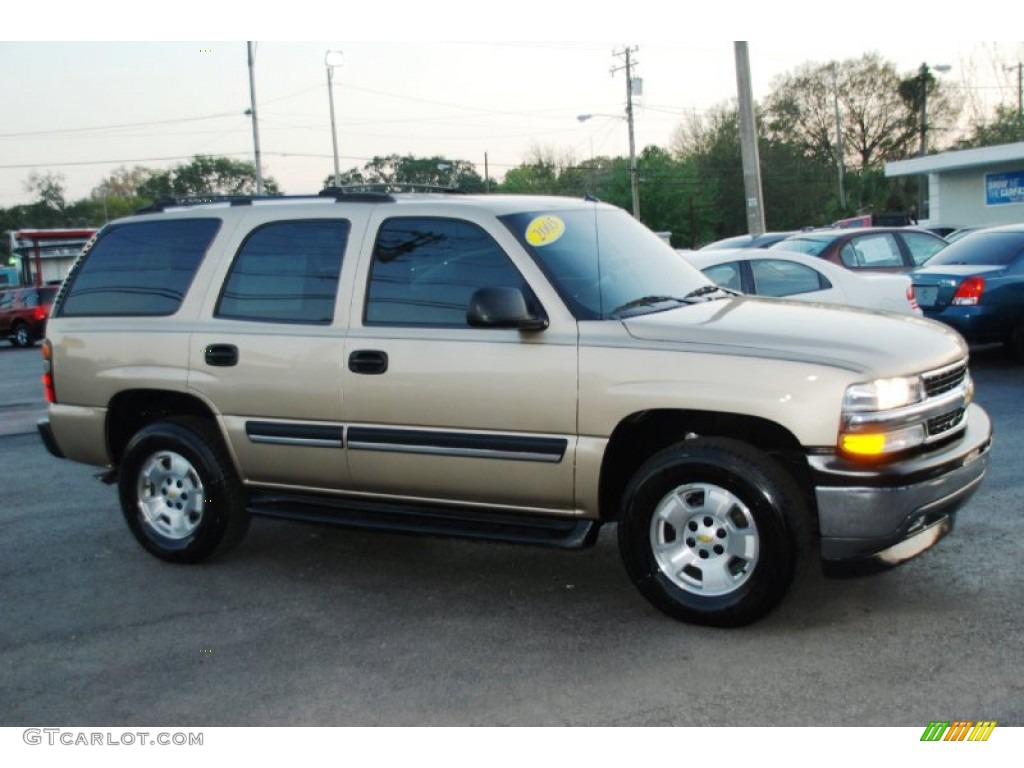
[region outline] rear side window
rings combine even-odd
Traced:
[[[886,233],[853,238],[841,247],[840,258],[844,266],[851,268],[866,268],[903,267],[903,260],[899,246],[894,236]]]
[[[828,280],[815,270],[802,264],[772,259],[750,261],[756,294],[761,296],[782,297],[818,291],[832,287]]]
[[[269,322],[329,325],[333,320],[340,270],[350,228],[349,221],[339,219],[281,221],[265,225],[253,231],[241,246],[229,273],[215,313],[219,318]]]
[[[73,276],[59,311],[60,316],[148,316],[170,315],[178,310],[210,243],[219,229],[220,220],[207,218],[115,224],[101,234],[73,271]]]
[[[901,235],[911,254],[912,263],[916,266],[920,266],[928,261],[932,256],[945,247],[947,243],[938,238],[932,237],[923,233],[913,232],[908,232]]]

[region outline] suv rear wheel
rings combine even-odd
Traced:
[[[626,490],[618,531],[620,552],[628,574],[642,594],[661,611],[682,621],[713,626],[740,626],[760,619],[781,600],[793,578],[808,538],[807,513],[799,488],[778,464],[761,451],[732,439],[698,438],[680,443],[658,453],[641,466]]]
[[[196,417],[182,417],[148,424],[132,437],[125,450],[119,473],[119,491],[122,510],[130,529],[142,546],[155,556],[171,562],[190,563],[201,561],[214,554],[227,552],[239,543],[248,529],[249,519],[241,484],[223,447],[218,433],[208,422]]]

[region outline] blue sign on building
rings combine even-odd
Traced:
[[[1013,171],[1002,173],[991,173],[985,174],[985,189],[986,205],[1002,205],[1018,203],[1024,203],[1024,171]]]

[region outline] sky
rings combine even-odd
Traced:
[[[325,56],[332,53],[339,165],[344,172],[380,155],[443,156],[476,164],[479,173],[496,179],[540,150],[582,161],[591,155],[628,155],[623,49],[630,47],[643,94],[633,101],[637,151],[650,144],[668,147],[678,125],[736,97],[734,36],[748,39],[754,99],[764,98],[775,78],[804,64],[856,58],[875,51],[909,74],[923,63],[952,65],[946,81],[987,102],[1016,101],[1016,72],[1005,69],[1024,59],[1024,43],[944,41],[922,29],[886,39],[876,24],[863,24],[849,13],[831,18],[819,11],[797,23],[801,13],[732,1],[692,19],[680,5],[673,18],[668,4],[639,0],[620,6],[521,0],[510,6],[440,0],[410,4],[396,1],[353,12],[342,4],[288,2],[288,14],[240,19],[237,11],[222,17],[194,0],[182,0],[168,7],[122,2],[51,5],[14,20],[7,30],[45,31],[45,37],[0,41],[0,207],[32,201],[24,183],[32,172],[61,174],[68,201],[84,197],[114,169],[139,165],[165,170],[200,153],[254,160],[254,143],[246,38],[256,41],[253,75],[263,171],[289,193],[314,193],[334,168]],[[900,21],[882,3],[857,6],[862,14]],[[972,31],[968,19],[956,26],[960,35]]]

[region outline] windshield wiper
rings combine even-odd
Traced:
[[[716,284],[709,284],[696,289],[690,292],[683,297],[684,301],[717,292],[721,292],[730,295],[742,295],[729,289],[724,288]]]
[[[688,298],[680,298],[672,296],[652,295],[638,298],[627,302],[614,309],[609,315],[614,317],[625,311],[636,308],[646,306],[650,306],[666,302],[674,302],[680,304],[689,303]]]

